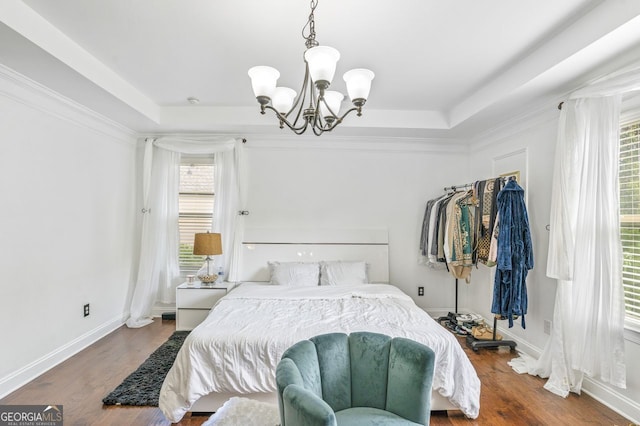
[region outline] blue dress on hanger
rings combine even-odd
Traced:
[[[528,301],[527,297],[526,280],[528,271],[534,267],[533,251],[528,216],[524,199],[524,191],[515,180],[509,180],[497,197],[497,203],[500,220],[497,241],[497,265],[494,282],[492,313],[496,314],[509,321],[509,327],[513,327],[514,317],[521,317],[521,325],[525,328],[525,317]]]

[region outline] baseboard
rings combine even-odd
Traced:
[[[589,377],[585,377],[583,383],[582,392],[588,395],[629,420],[633,424],[640,424],[640,401],[634,401],[623,395],[612,388],[595,379]],[[513,335],[506,329],[498,327],[502,335],[507,339],[515,341],[517,345],[517,350],[538,359],[542,353],[541,349]]]
[[[640,424],[640,402],[632,400],[614,390],[598,381],[589,377],[585,377],[583,384],[582,391],[616,412],[630,420],[631,424]]]
[[[38,359],[18,370],[0,379],[0,399],[6,396],[77,353],[118,328],[123,325],[124,321],[123,316],[119,316],[92,330]]]
[[[156,303],[152,309],[151,316],[155,318],[161,318],[163,313],[171,312],[175,313],[176,311],[175,303],[171,304],[160,303]]]
[[[516,350],[524,353],[537,359],[542,355],[542,349],[510,333],[508,328],[504,328],[500,326],[496,327],[496,328],[506,339],[510,340],[515,341],[517,345]],[[486,319],[485,320],[486,324],[491,324]]]
[[[445,316],[447,316],[449,312],[455,312],[454,308],[421,308],[424,310],[433,318],[437,318]],[[471,313],[471,312],[465,309],[459,309],[459,313]]]

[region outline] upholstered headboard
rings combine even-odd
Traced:
[[[369,265],[369,281],[379,283],[389,283],[388,238],[387,230],[377,229],[373,230],[355,229],[346,230],[308,229],[275,229],[251,228],[245,230],[240,271],[240,281],[269,281],[269,273],[267,265],[269,261],[289,262],[294,261],[306,262],[331,261],[366,261]]]

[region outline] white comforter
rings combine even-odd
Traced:
[[[436,355],[436,363],[433,388],[449,400],[470,418],[477,418],[479,411],[480,382],[474,369],[455,337],[438,324],[413,302],[410,297],[393,286],[384,284],[347,286],[294,287],[244,283],[229,293],[218,302],[205,321],[193,330],[186,340],[165,380],[160,393],[159,407],[169,420],[176,423],[201,396],[214,392],[251,393],[276,391],[275,369],[284,351],[298,341],[329,332],[342,332],[369,331],[413,339],[432,348]]]

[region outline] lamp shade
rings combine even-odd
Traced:
[[[323,117],[333,117],[333,116],[329,109],[337,116],[339,115],[339,111],[341,104],[342,100],[344,99],[344,95],[342,93],[335,91],[326,91],[324,95],[324,101],[326,102],[326,106],[324,102],[320,102],[320,112]]]
[[[195,236],[193,254],[198,255],[217,255],[222,254],[221,234],[217,233],[196,233]]]
[[[373,72],[367,69],[353,69],[344,74],[343,78],[346,83],[349,96],[352,101],[356,99],[366,99],[368,98],[371,86],[371,82],[375,76]]]
[[[329,85],[333,79],[335,73],[337,61],[339,60],[340,54],[336,49],[326,46],[317,46],[307,50],[304,55],[309,67],[309,72],[314,83],[321,81],[326,81]]]
[[[283,114],[287,114],[291,110],[296,94],[295,90],[285,87],[276,87],[272,99],[272,105],[279,113]]]
[[[267,66],[256,66],[249,69],[248,74],[251,79],[253,91],[255,96],[265,96],[271,98],[276,87],[277,80],[280,76],[280,73],[274,68]]]

